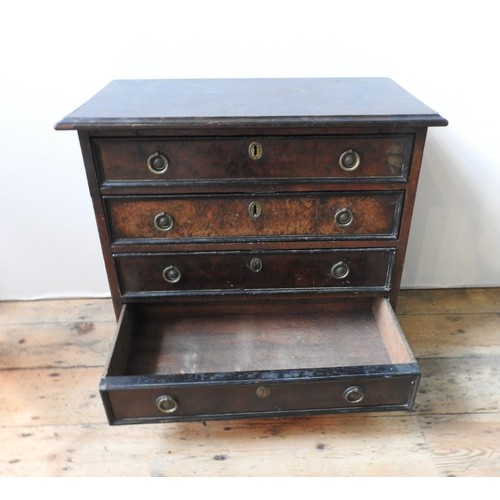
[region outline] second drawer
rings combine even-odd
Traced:
[[[144,294],[152,295],[199,294],[219,291],[224,294],[263,291],[309,290],[316,291],[338,289],[350,289],[382,291],[388,289],[395,252],[394,248],[379,249],[286,251],[246,252],[211,252],[116,255],[115,260],[124,296],[132,297]]]
[[[402,210],[404,191],[373,191],[365,193],[315,193],[299,194],[283,193],[272,195],[246,196],[232,195],[197,196],[104,197],[109,218],[112,241],[116,243],[158,242],[215,241],[243,241],[257,237],[268,240],[285,239],[347,239],[374,238],[395,239],[398,235],[400,216]]]

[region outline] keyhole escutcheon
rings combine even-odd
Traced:
[[[252,258],[249,264],[249,266],[250,270],[256,273],[260,272],[262,270],[263,264],[260,258],[255,258],[257,257],[253,258]]]
[[[251,142],[248,148],[248,152],[251,159],[256,160],[260,159],[261,158],[263,153],[263,149],[262,145],[258,142],[256,141],[252,141],[254,142]]]
[[[248,212],[249,216],[253,219],[257,219],[261,214],[262,210],[261,204],[260,203],[256,201],[252,201],[251,203],[250,201],[248,208]]]

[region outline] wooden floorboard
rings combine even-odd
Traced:
[[[434,290],[402,291],[397,314],[409,342],[422,368],[422,378],[414,412],[376,413],[293,418],[243,420],[108,427],[97,389],[114,335],[115,320],[110,299],[0,302],[0,476],[207,476],[211,477],[242,476],[383,476],[500,476],[500,289]]]

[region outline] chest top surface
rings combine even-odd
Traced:
[[[228,79],[114,80],[83,105],[56,124],[56,129],[137,128],[183,126],[196,127],[261,126],[353,126],[393,124],[427,126],[442,126],[447,124],[446,120],[389,78],[371,78]]]

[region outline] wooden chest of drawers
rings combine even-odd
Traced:
[[[114,348],[99,387],[110,424],[139,423],[399,409],[411,409],[421,373],[394,316],[427,127],[445,125],[447,121],[391,81],[383,78],[347,79],[166,80],[115,81],[55,127],[78,130],[118,324]]]

